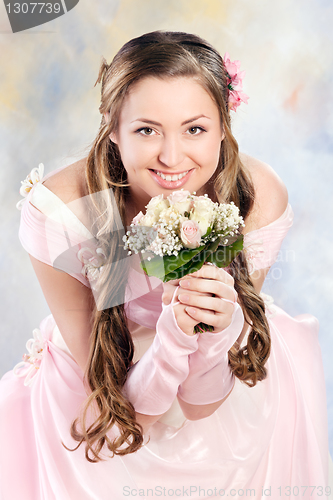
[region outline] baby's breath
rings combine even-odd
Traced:
[[[171,204],[160,196],[153,198],[147,207],[147,214],[140,219],[136,224],[132,223],[129,230],[123,238],[125,251],[127,249],[128,255],[149,252],[162,257],[166,256],[177,255],[182,249],[186,248],[181,238],[181,228],[184,221],[195,220],[207,235],[202,234],[197,246],[216,241],[217,238],[221,238],[221,244],[227,245],[229,241],[227,237],[232,237],[239,234],[239,228],[244,225],[243,219],[239,214],[239,208],[232,202],[228,204],[220,204],[209,199],[207,194],[199,198],[193,193],[184,198],[192,208],[183,212],[179,211],[177,203]],[[154,207],[154,211],[149,211],[149,207]]]

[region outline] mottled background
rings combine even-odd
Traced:
[[[20,181],[42,161],[45,166],[45,173],[84,155],[99,126],[99,87],[94,87],[102,54],[109,63],[116,51],[129,39],[149,31],[164,29],[193,32],[205,38],[218,48],[222,54],[228,51],[232,59],[239,59],[247,72],[243,89],[250,97],[248,106],[242,105],[234,116],[234,131],[242,150],[272,165],[287,185],[295,216],[294,225],[284,242],[279,261],[268,276],[264,290],[275,297],[275,302],[293,315],[308,312],[318,317],[321,325],[320,335],[327,385],[331,454],[333,450],[333,335],[331,325],[332,299],[331,237],[332,225],[332,161],[333,7],[331,0],[281,0],[274,2],[263,0],[81,0],[75,8],[64,16],[32,30],[12,35],[2,2],[0,6],[0,51],[1,161],[0,178],[1,200],[1,295],[0,376],[13,367],[25,351],[25,343],[41,320],[49,311],[27,255],[19,243],[18,232],[20,213],[15,207],[19,194]]]

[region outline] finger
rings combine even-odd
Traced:
[[[163,289],[162,300],[163,304],[168,305],[171,301],[174,291],[179,285],[179,279],[175,280],[171,280],[165,283],[162,283],[163,287]]]
[[[166,283],[163,285],[168,285],[168,284],[176,286],[178,286],[180,279],[179,277],[178,279],[174,280],[170,280]]]
[[[199,321],[194,318],[190,317],[186,312],[185,310],[185,306],[181,304],[178,304],[173,307],[177,324],[182,331],[188,335],[193,335],[194,333],[194,328],[196,324],[198,324]]]
[[[222,268],[219,268],[216,266],[205,264],[197,271],[186,276],[191,277],[199,277],[209,279],[214,279],[222,282],[230,286],[234,286],[234,280],[232,276],[226,271]]]
[[[162,296],[162,302],[165,306],[166,305],[170,304],[172,297],[172,295],[168,293],[163,293]]]
[[[231,315],[227,314],[214,314],[213,312],[206,310],[195,308],[191,306],[186,306],[185,310],[189,317],[195,320],[199,323],[204,323],[213,326],[215,332],[221,331],[229,326],[231,322]]]
[[[204,292],[216,295],[220,298],[224,298],[233,302],[234,302],[236,296],[234,292],[234,288],[214,279],[208,279],[191,277],[191,278],[182,279],[179,283],[181,289],[189,291],[198,291],[204,293]]]
[[[173,295],[176,287],[174,286],[168,286],[167,288],[166,286],[162,295],[162,300],[163,304],[167,305],[170,304]],[[202,296],[211,296],[213,295],[209,293],[192,290],[190,293],[195,295]],[[178,299],[178,295],[182,292],[182,289],[179,289],[176,294],[175,299]]]
[[[208,310],[216,314],[232,314],[234,310],[234,306],[233,302],[222,299],[218,297],[213,297],[209,295],[204,296],[192,293],[187,293],[182,291],[178,295],[178,300],[183,304],[197,308],[201,309]]]

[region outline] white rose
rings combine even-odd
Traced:
[[[185,190],[179,190],[181,191],[176,191],[171,194],[167,198],[169,201],[171,206],[181,214],[184,214],[185,212],[189,212],[192,206],[192,200],[188,197],[190,197],[190,192]]]
[[[161,219],[167,223],[173,225],[175,222],[179,217],[179,215],[177,211],[175,211],[174,207],[169,207],[166,209],[162,211],[160,215]]]
[[[169,201],[163,198],[163,194],[160,194],[160,195],[153,197],[150,201],[146,207],[147,210],[147,214],[151,215],[152,214],[153,214],[158,217],[161,212],[165,209],[169,207]]]
[[[214,210],[214,204],[208,197],[202,196],[200,196],[195,198],[194,203],[194,210],[199,212],[200,214],[204,215],[207,213],[213,214]]]
[[[143,217],[144,216],[141,210],[133,219],[132,222],[135,225],[139,225],[140,221]]]
[[[200,196],[195,199],[194,204],[194,209],[190,216],[190,220],[192,220],[198,223],[202,236],[205,235],[208,229],[212,224],[214,220],[215,216],[214,204],[210,199],[206,197]]]
[[[201,236],[204,236],[206,233],[209,227],[210,227],[211,221],[210,217],[202,217],[197,213],[192,213],[190,216],[190,220],[197,222],[200,230]]]
[[[141,218],[139,224],[140,226],[151,227],[158,221],[158,215],[157,217],[154,213],[150,212],[151,213],[148,213]]]

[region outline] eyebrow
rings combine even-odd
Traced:
[[[200,118],[205,118],[210,119],[210,118],[202,114],[201,114],[183,122],[182,122],[181,126],[185,125],[194,121],[195,121]],[[132,121],[131,123],[135,122],[136,121],[140,121],[146,123],[155,125],[160,126],[162,126],[163,125],[158,122],[157,122],[143,118],[139,118],[137,119]]]

